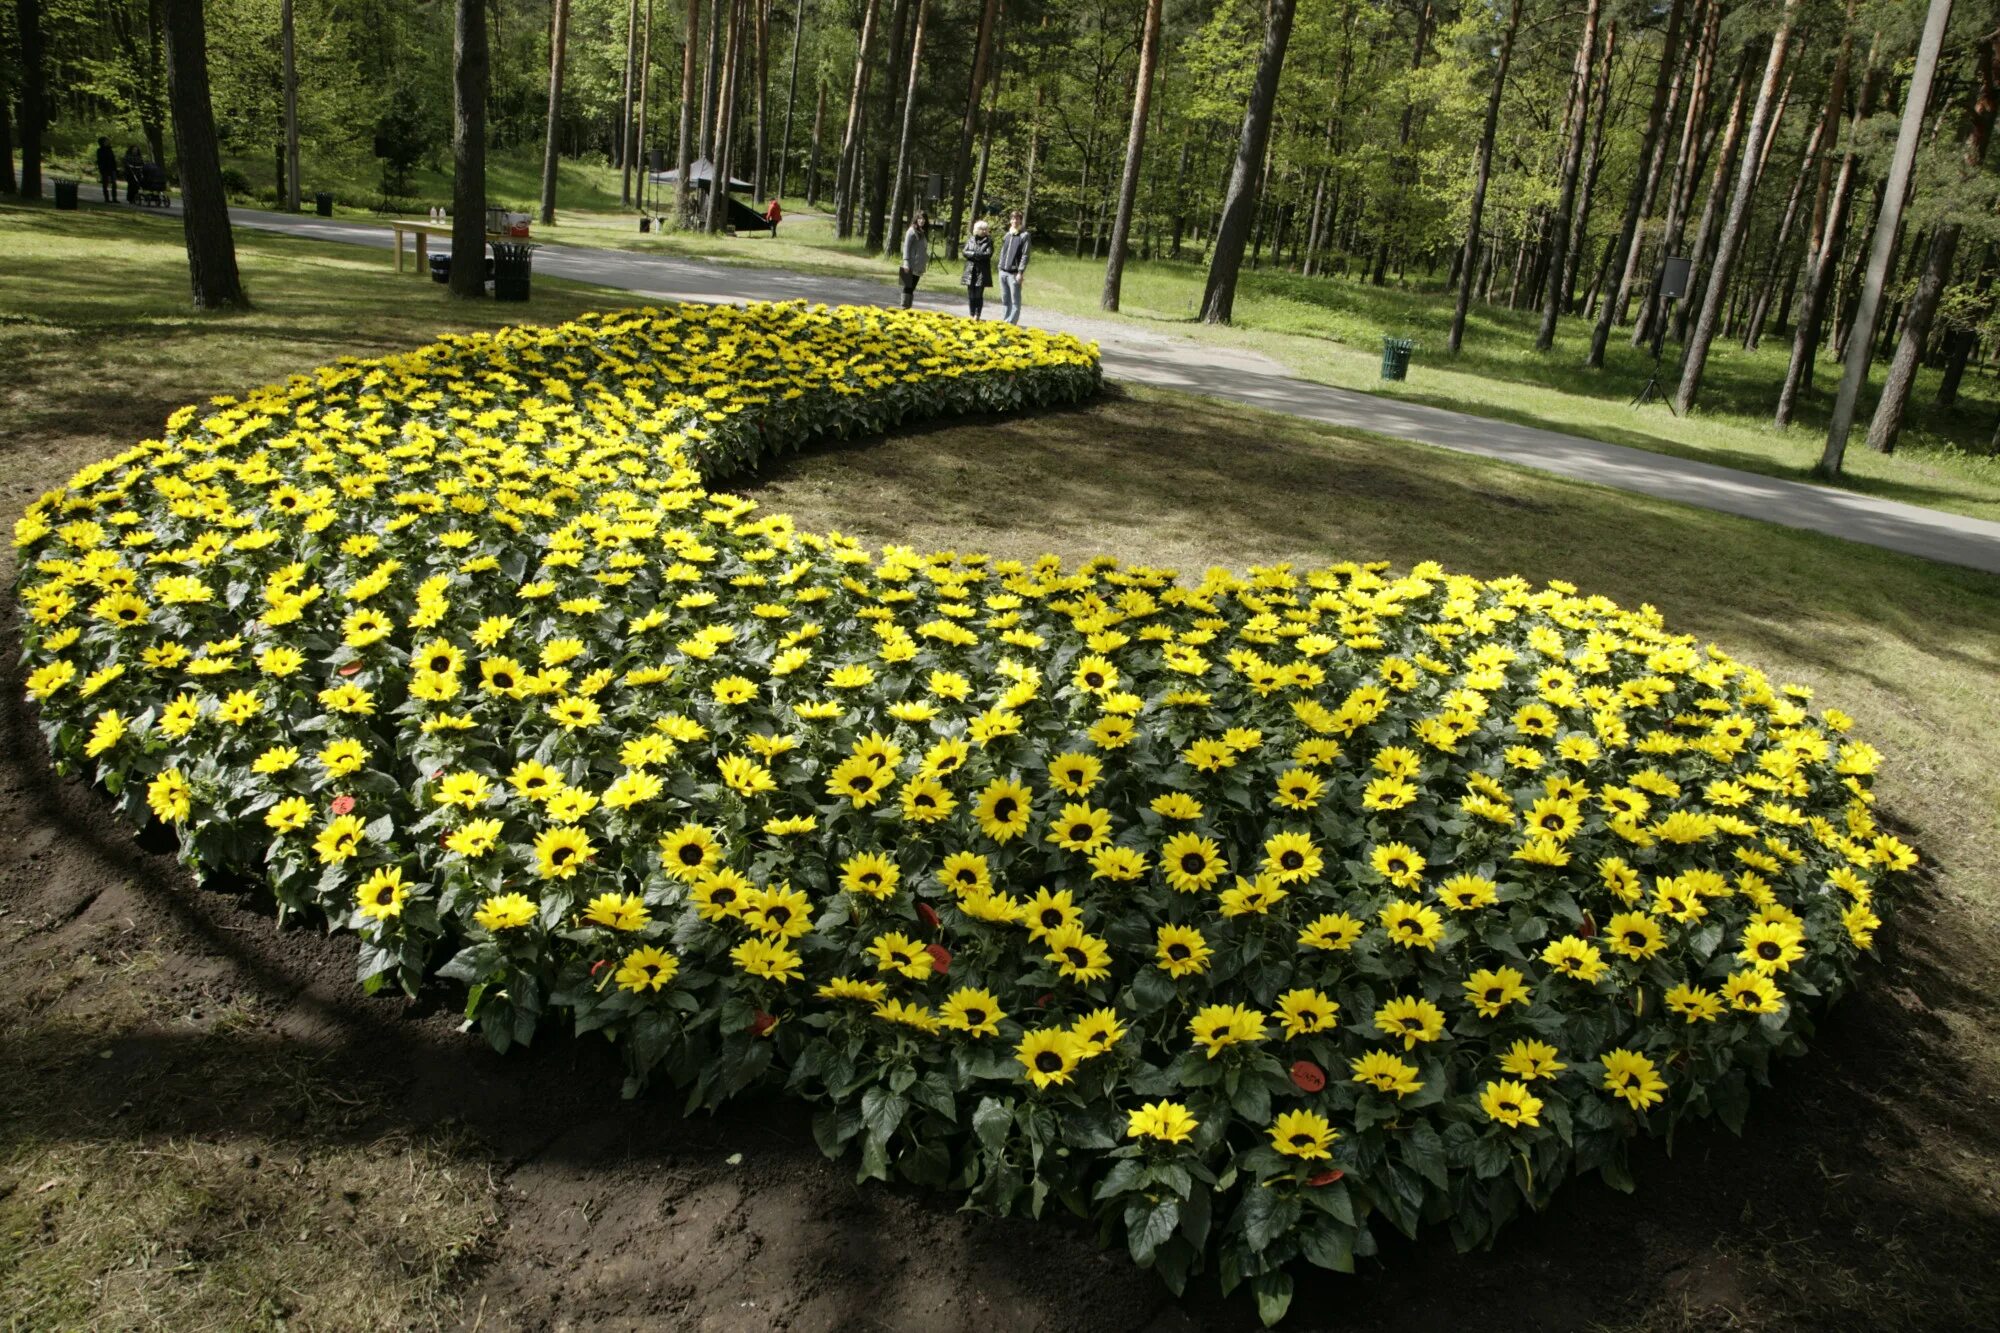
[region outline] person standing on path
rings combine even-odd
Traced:
[[[901,309],[911,309],[918,281],[928,266],[928,244],[926,238],[927,218],[922,212],[916,212],[903,239],[899,275],[901,291]]]
[[[95,153],[95,160],[104,202],[116,202],[119,167],[117,156],[107,136],[100,136]]]
[[[1009,217],[1009,228],[1002,240],[998,254],[999,280],[1003,302],[1003,319],[1017,325],[1021,322],[1022,302],[1021,298],[1023,278],[1030,259],[1031,243],[1021,211],[1013,211]]]
[[[982,316],[984,290],[992,284],[992,268],[993,246],[990,234],[990,225],[983,219],[973,223],[972,233],[962,250],[965,265],[960,282],[966,287],[970,317],[978,321]]]
[[[774,239],[780,222],[783,216],[779,198],[773,197],[770,202],[763,216],[768,226],[770,236]]]

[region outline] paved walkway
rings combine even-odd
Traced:
[[[1148,331],[1124,322],[1031,313],[1030,323],[1098,341],[1107,374],[1116,379],[1174,389],[1507,462],[1623,490],[1825,534],[1919,557],[2000,574],[2000,523],[1837,489],[1746,472],[1716,465],[1310,382],[1263,355]],[[832,303],[887,303],[897,298],[891,269],[879,282],[605,249],[537,244],[536,272],[665,299],[729,302],[802,299]],[[233,208],[237,226],[386,248],[392,239],[385,225]],[[953,264],[934,270],[918,302],[928,309],[962,310]],[[998,310],[997,289],[990,295],[989,310]]]

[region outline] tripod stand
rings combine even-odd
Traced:
[[[1648,380],[1629,406],[1642,407],[1658,398],[1676,418],[1678,414],[1671,400],[1660,387],[1659,378],[1665,329],[1670,319],[1674,298],[1669,296],[1663,303],[1656,320],[1652,343],[1653,366]]]

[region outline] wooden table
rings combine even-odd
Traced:
[[[404,272],[404,238],[407,233],[414,239],[415,274],[428,277],[428,243],[431,236],[451,237],[454,231],[451,223],[416,222],[396,221],[389,224],[394,234],[394,259],[396,272]],[[527,239],[504,233],[486,232],[485,242],[523,241]]]

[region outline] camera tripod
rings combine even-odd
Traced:
[[[1630,405],[1635,408],[1647,405],[1656,398],[1668,407],[1669,412],[1677,417],[1678,413],[1669,397],[1660,386],[1659,379],[1665,329],[1670,317],[1673,301],[1671,297],[1664,302],[1657,319],[1652,342],[1653,366],[1648,380]]]

